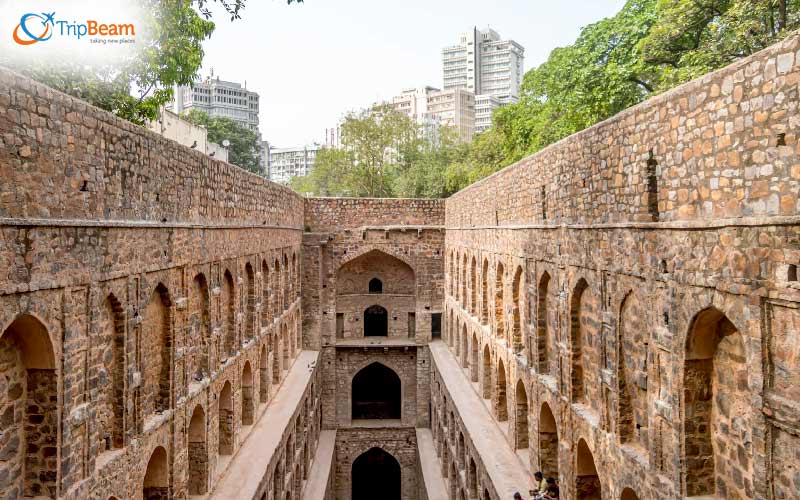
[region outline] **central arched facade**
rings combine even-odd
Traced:
[[[353,377],[351,387],[351,419],[356,420],[393,419],[402,419],[402,386],[400,378],[394,370],[378,362],[374,362],[363,368]]]
[[[351,467],[352,489],[352,500],[373,500],[377,498],[384,500],[401,500],[401,468],[399,463],[392,455],[380,448],[374,447],[365,452],[355,459]]]

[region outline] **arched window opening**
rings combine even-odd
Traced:
[[[17,496],[21,490],[24,497],[56,497],[57,461],[52,459],[44,460],[39,453],[30,453],[30,450],[37,450],[49,456],[55,457],[56,451],[58,420],[57,395],[58,379],[55,368],[55,355],[47,330],[43,324],[31,315],[21,315],[0,335],[0,357],[3,361],[0,377],[7,389],[0,392],[0,406],[3,410],[2,424],[4,462],[5,477],[0,478],[0,496]]]
[[[282,310],[284,311],[288,310],[291,295],[290,291],[291,283],[290,284],[291,276],[291,271],[289,265],[289,261],[288,257],[285,253],[283,256],[283,262],[282,285],[281,291],[282,295],[282,303],[283,305]]]
[[[224,362],[227,358],[233,356],[236,350],[235,343],[235,294],[234,281],[230,272],[227,269],[224,274],[222,292],[222,302],[224,310],[223,314],[224,320],[224,343],[220,352],[220,363]]]
[[[360,370],[354,377],[352,381],[352,420],[371,419],[401,419],[401,381],[398,375],[391,369],[380,363],[375,362]]]
[[[462,361],[462,367],[467,368],[469,367],[469,356],[468,343],[469,339],[466,326],[466,322],[462,327],[462,333],[461,337],[462,341],[460,353],[461,363]]]
[[[471,350],[470,375],[470,380],[473,382],[478,382],[479,378],[480,363],[479,362],[479,345],[477,335],[473,333]]]
[[[191,417],[188,434],[188,462],[189,474],[188,487],[190,495],[202,495],[207,492],[208,476],[208,452],[206,442],[206,422],[205,413],[201,405],[197,405],[194,410]]]
[[[198,273],[193,280],[190,300],[191,302],[191,328],[194,338],[199,340],[198,350],[194,357],[194,368],[191,374],[195,381],[201,381],[205,376],[210,375],[209,364],[209,340],[211,331],[210,312],[210,301],[208,283],[203,273]]]
[[[264,344],[261,349],[259,359],[259,403],[265,403],[268,401],[269,393],[269,384],[270,380],[268,366],[268,353],[266,344]]]
[[[489,302],[488,287],[489,271],[488,260],[484,260],[482,270],[481,276],[482,284],[482,295],[481,320],[482,325],[488,325],[489,311]]]
[[[143,360],[144,415],[149,415],[166,411],[171,407],[171,387],[170,374],[172,363],[172,332],[170,307],[171,303],[168,291],[163,284],[159,284],[153,292],[146,307],[143,331],[144,353],[152,353]]]
[[[576,485],[575,483],[576,498],[583,500],[601,500],[602,496],[601,491],[601,484],[592,453],[584,439],[580,439],[578,444],[576,460]]]
[[[505,339],[504,308],[504,284],[503,280],[504,274],[504,267],[502,263],[498,263],[496,271],[495,280],[495,335],[497,339]]]
[[[503,361],[499,358],[498,362],[497,375],[497,385],[495,401],[495,410],[498,421],[504,421],[508,420],[507,400],[506,389],[506,375]]]
[[[618,432],[621,443],[633,446],[647,447],[647,429],[648,425],[647,414],[647,350],[648,340],[646,336],[647,326],[645,319],[645,312],[634,294],[630,293],[624,299],[620,308],[617,343],[618,403]]]
[[[105,352],[110,352],[111,356],[104,356],[106,372],[110,383],[105,384],[102,404],[98,404],[99,437],[102,443],[101,451],[123,448],[124,444],[124,420],[125,406],[124,397],[125,375],[125,331],[124,312],[122,306],[113,294],[109,294],[100,315],[101,327],[104,337],[104,343],[109,349]]]
[[[142,498],[148,500],[167,500],[170,498],[169,483],[169,465],[166,450],[160,446],[155,449],[150,458],[147,467],[143,482]]]
[[[255,274],[253,268],[249,262],[245,265],[246,291],[247,295],[246,299],[245,320],[245,327],[244,329],[246,338],[251,341],[255,336],[255,303],[256,299],[255,294]]]
[[[241,422],[243,426],[252,425],[254,421],[254,416],[255,410],[253,388],[253,375],[250,362],[249,361],[245,363],[242,374],[242,397]]]
[[[478,284],[477,273],[477,265],[475,257],[472,257],[470,271],[470,310],[473,315],[477,316],[477,299],[476,301]]]
[[[380,294],[383,292],[383,284],[381,280],[377,278],[374,278],[369,281],[368,285],[368,289],[369,293]]]
[[[270,303],[270,281],[271,277],[268,264],[266,260],[264,260],[261,265],[262,281],[261,304],[261,309],[262,327],[268,327],[271,321],[270,310],[271,310]]]
[[[737,425],[733,419],[749,422],[748,410],[751,406],[748,389],[742,382],[748,379],[746,359],[742,335],[725,314],[713,307],[700,312],[692,322],[686,344],[683,402],[684,406],[684,448],[686,456],[684,461],[687,496],[718,495],[717,485],[722,485],[727,490],[736,491],[735,478],[731,477],[730,467],[719,467],[728,460],[728,454],[713,441],[714,431],[724,427],[731,428]]]
[[[285,322],[281,326],[281,342],[283,347],[282,350],[282,364],[283,372],[288,372],[290,365],[290,349],[291,347],[289,335],[288,328]]]
[[[518,380],[516,387],[515,396],[516,409],[515,416],[515,449],[525,449],[529,447],[528,430],[528,401],[527,392],[524,384],[522,380]]]
[[[364,325],[364,337],[375,336],[388,336],[388,313],[386,309],[381,306],[376,304],[369,307],[364,311],[363,319]]]
[[[585,280],[581,279],[576,286],[571,298],[570,319],[572,362],[572,401],[582,403],[586,401],[583,367],[583,338],[582,311],[581,305],[585,291],[588,286]]]
[[[476,497],[477,493],[477,468],[474,459],[470,457],[467,477],[469,493],[471,498]]]
[[[543,403],[540,411],[538,425],[539,466],[545,477],[559,478],[558,462],[558,433],[555,419],[548,403]]]
[[[482,395],[484,399],[491,399],[491,356],[488,344],[486,345],[483,352],[482,375]]]
[[[233,399],[231,386],[230,382],[226,381],[220,394],[218,402],[218,454],[222,456],[232,455],[233,451],[234,441],[233,442],[234,430]]]
[[[523,272],[521,267],[517,267],[512,283],[512,343],[515,354],[519,354],[523,352],[524,348],[524,341],[522,331],[521,318],[522,302],[523,296],[522,292],[523,286]]]
[[[375,447],[360,455],[353,463],[351,472],[352,488],[352,500],[373,500],[378,497],[384,500],[401,500],[401,468],[399,462],[390,454],[380,448]]]
[[[273,271],[272,275],[273,281],[272,289],[273,305],[273,320],[279,317],[283,310],[282,299],[282,287],[283,287],[281,266],[279,258],[275,258],[273,266]]]
[[[467,258],[466,254],[462,256],[461,273],[461,287],[460,302],[462,307],[466,309],[467,305],[467,287],[468,283],[467,274]]]
[[[549,374],[551,370],[549,364],[549,350],[548,333],[549,329],[548,308],[548,290],[550,279],[549,273],[544,272],[539,280],[537,303],[537,340],[536,344],[538,355],[538,369],[540,374]]]

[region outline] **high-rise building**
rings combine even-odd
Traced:
[[[440,125],[453,127],[456,131],[460,140],[464,142],[471,142],[475,129],[475,95],[470,91],[463,88],[452,88],[433,92],[428,96],[426,118],[430,121],[434,121]]]
[[[198,109],[206,112],[209,116],[229,118],[258,133],[259,117],[259,94],[248,90],[239,83],[222,80],[217,75],[216,79],[209,77],[202,81],[196,83],[191,87],[176,87],[173,101],[166,107],[177,114],[193,109]]]
[[[320,148],[317,144],[316,145],[289,148],[282,148],[268,147],[268,177],[271,181],[286,184],[295,176],[306,176],[313,169],[317,154]]]
[[[497,107],[519,101],[519,89],[523,74],[524,48],[514,40],[502,40],[499,33],[489,28],[481,30],[474,27],[468,31],[460,35],[459,44],[442,49],[443,75],[443,86],[445,90],[460,88],[466,89],[476,94],[476,100],[482,100],[481,110],[488,108],[489,124],[492,110]],[[479,115],[476,109],[476,120],[480,118],[480,126],[476,123],[476,130],[488,128],[484,111]],[[481,96],[491,97],[482,99]]]

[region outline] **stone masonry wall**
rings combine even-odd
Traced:
[[[619,498],[623,490],[640,498],[675,498],[690,495],[712,495],[732,499],[791,498],[798,483],[797,454],[786,450],[800,448],[800,401],[796,337],[800,316],[800,249],[800,144],[796,133],[800,88],[800,38],[796,35],[774,47],[648,101],[558,143],[452,196],[446,203],[445,340],[486,399],[491,400],[498,424],[508,426],[508,445],[526,451],[531,471],[542,469],[558,477],[564,498],[579,498],[584,485],[600,486],[602,498]],[[523,402],[511,388],[524,386]]]
[[[299,287],[303,200],[291,191],[175,143],[10,72],[0,69],[0,268],[0,332],[2,377],[11,389],[0,395],[0,417],[5,423],[0,441],[0,498],[17,497],[20,490],[63,498],[142,498],[144,486],[182,498],[190,491],[208,491],[224,470],[226,459],[219,452],[219,397],[227,383],[231,389],[232,454],[241,447],[250,415],[243,415],[243,401],[249,393],[255,398],[253,420],[257,420],[275,395],[300,347]],[[195,445],[190,468],[188,430],[191,416],[202,411],[205,429],[203,446]],[[6,410],[27,397],[31,401],[25,432],[15,425],[25,414]],[[253,382],[242,379],[249,363]],[[47,377],[35,378],[36,370],[46,368]]]
[[[441,226],[444,221],[444,201],[437,199],[385,199],[363,198],[305,198],[305,227],[308,232],[324,232],[348,229],[354,230],[363,226]]]

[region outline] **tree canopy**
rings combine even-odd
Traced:
[[[231,119],[223,117],[212,117],[200,110],[192,109],[181,116],[195,125],[206,127],[209,141],[222,145],[225,140],[229,140],[228,153],[228,162],[254,173],[261,173],[259,162],[260,154],[260,148],[257,133]]]

